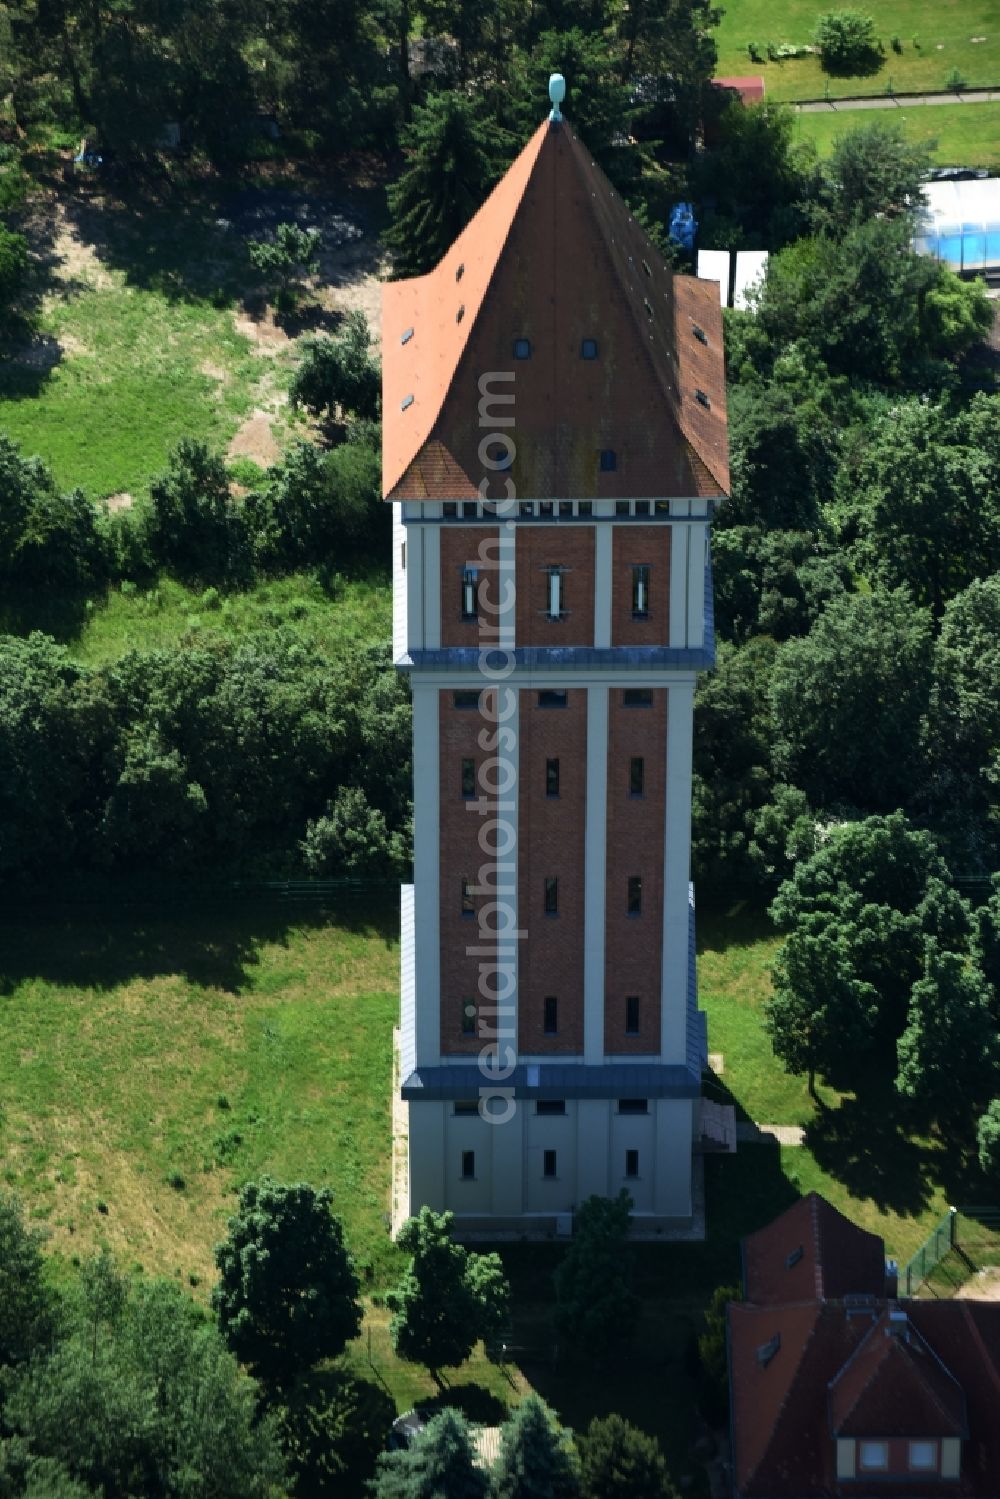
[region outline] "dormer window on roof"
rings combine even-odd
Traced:
[[[696,339],[705,346],[708,346],[708,338],[703,328],[697,323],[693,323],[693,332]]]
[[[711,404],[710,399],[706,393],[698,387],[695,391],[695,397],[699,404],[707,409],[711,409]]]
[[[526,360],[530,358],[531,354],[531,344],[529,340],[525,338],[519,338],[514,341],[513,351],[514,358],[518,360]]]
[[[598,345],[596,340],[588,338],[582,340],[581,347],[581,357],[585,360],[596,360],[598,356]]]
[[[766,1368],[780,1349],[781,1339],[780,1333],[776,1333],[769,1341],[759,1346],[757,1350],[757,1361],[761,1368]]]

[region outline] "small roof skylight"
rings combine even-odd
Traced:
[[[401,337],[401,345],[405,345],[414,337],[414,328],[411,327],[404,331]]]
[[[711,403],[707,394],[702,389],[698,388],[694,391],[697,402],[707,409],[711,409]]]
[[[414,394],[408,394],[403,399],[401,403],[401,411],[407,410],[414,402]]]

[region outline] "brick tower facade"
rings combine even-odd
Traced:
[[[408,1124],[407,1182],[400,1217],[427,1205],[453,1210],[467,1233],[560,1227],[584,1197],[627,1189],[647,1230],[689,1223],[706,1033],[695,991],[693,905],[689,875],[693,695],[697,672],[713,663],[708,527],[713,505],[728,489],[722,330],[717,287],[673,274],[565,122],[546,122],[433,273],[384,287],[384,496],[394,504],[394,661],[410,678],[413,699],[414,885],[403,888],[400,1086]]]

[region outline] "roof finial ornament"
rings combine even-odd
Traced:
[[[566,91],[566,84],[564,76],[559,73],[552,73],[549,79],[549,95],[552,105],[549,117],[550,122],[560,123],[563,117],[559,107],[565,97]]]

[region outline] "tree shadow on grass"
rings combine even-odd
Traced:
[[[238,186],[215,179],[195,181],[167,179],[156,184],[126,182],[107,187],[97,199],[76,193],[62,199],[68,221],[81,240],[92,247],[101,263],[124,272],[129,283],[179,301],[212,301],[219,306],[233,305],[260,281],[249,262],[246,240],[268,236],[278,222],[293,221],[319,227],[323,236],[322,279],[337,282],[338,251],[347,245],[349,278],[378,268],[381,258],[376,236],[384,211],[384,187],[359,188],[347,181],[318,181],[295,191],[266,182]]]
[[[871,1199],[882,1212],[889,1211],[902,1216],[919,1216],[930,1205],[933,1181],[939,1180],[944,1157],[940,1148],[910,1137],[905,1119],[900,1118],[900,1100],[884,1092],[863,1100],[847,1096],[836,1109],[823,1110],[806,1126],[804,1142],[823,1171],[845,1185],[854,1197]]]
[[[11,994],[21,983],[32,980],[104,991],[133,980],[178,975],[195,984],[239,994],[251,987],[263,943],[286,945],[292,930],[321,930],[331,924],[389,946],[398,936],[398,900],[381,888],[369,894],[345,894],[317,904],[303,904],[277,898],[214,899],[209,895],[186,901],[127,904],[127,892],[109,886],[100,899],[95,890],[93,904],[9,905],[0,926],[0,996]]]
[[[487,1426],[501,1425],[506,1419],[508,1412],[504,1402],[485,1387],[475,1382],[448,1382],[437,1394],[419,1400],[416,1408],[427,1421],[447,1407],[459,1410],[469,1422]]]

